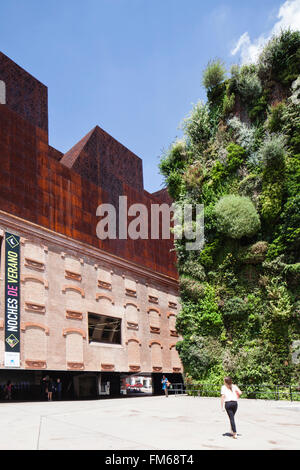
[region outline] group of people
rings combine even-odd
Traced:
[[[43,393],[45,393],[48,400],[48,401],[52,401],[53,399],[53,395],[54,395],[56,399],[61,400],[62,396],[62,383],[60,379],[61,378],[57,378],[55,382],[52,378],[47,375],[47,376],[42,379],[42,383]]]
[[[231,377],[224,377],[224,384],[221,389],[221,407],[222,411],[226,411],[229,418],[230,423],[231,427],[231,434],[234,439],[237,439],[237,433],[235,421],[235,416],[238,406],[238,400],[242,393],[238,386],[232,383]],[[164,374],[161,381],[162,385],[162,389],[164,392],[166,397],[168,397],[168,390],[170,383]]]

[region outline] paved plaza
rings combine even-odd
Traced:
[[[234,449],[300,449],[300,403],[294,402],[253,400],[241,399],[236,417],[238,435],[238,439],[234,440],[228,436],[229,422],[226,413],[221,412],[219,399],[181,396],[157,396],[147,397],[129,398],[89,401],[14,403],[0,403],[1,424],[0,429],[0,449],[57,450],[84,449],[97,450],[203,450]]]

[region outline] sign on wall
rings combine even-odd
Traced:
[[[5,367],[20,367],[20,237],[16,235],[6,232],[5,237]]]

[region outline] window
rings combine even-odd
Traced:
[[[117,318],[100,315],[89,313],[88,316],[89,338],[89,343],[94,342],[114,344],[121,344],[121,319]]]

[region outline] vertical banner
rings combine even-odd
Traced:
[[[5,237],[5,367],[20,367],[20,240],[19,236],[6,232]]]

